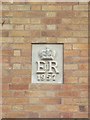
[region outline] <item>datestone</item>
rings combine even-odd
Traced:
[[[63,44],[32,44],[32,83],[63,83]]]

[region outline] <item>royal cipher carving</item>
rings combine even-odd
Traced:
[[[57,61],[55,61],[56,53],[54,50],[50,50],[52,49],[45,47],[47,48],[45,48],[38,53],[38,56],[40,60],[38,61],[36,61],[37,71],[36,72],[37,76],[37,80],[40,81],[55,81],[56,75],[59,74]]]

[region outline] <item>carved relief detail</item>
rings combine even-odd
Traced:
[[[41,60],[53,60],[56,54],[56,52],[51,50],[52,49],[47,48],[43,50],[39,53],[39,56]]]

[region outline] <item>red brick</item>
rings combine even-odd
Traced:
[[[9,90],[9,84],[7,83],[3,83],[2,85],[2,89],[5,90]]]
[[[73,117],[76,118],[88,118],[88,112],[81,112],[83,113],[80,112],[78,113],[74,113]]]
[[[43,18],[42,23],[47,24],[59,24],[61,21],[61,19],[57,18],[46,18],[48,19],[44,19]]]
[[[53,99],[49,98],[40,98],[40,103],[45,104],[61,104],[61,99],[59,98],[51,98]]]
[[[13,85],[9,85],[9,89],[12,90],[27,90],[28,89],[28,85],[19,85],[11,84]]]
[[[5,77],[2,78],[2,83],[10,83],[11,81],[11,77],[9,76]]]
[[[25,112],[19,111],[21,112],[18,111],[16,112],[10,112],[4,116],[7,118],[18,118],[16,119],[21,118],[28,118],[28,114],[24,111]]]
[[[68,91],[70,90],[73,91],[71,90],[75,91],[79,88],[77,84],[76,85],[70,84],[63,84],[61,88],[62,91]]]
[[[12,111],[11,107],[12,109],[12,106],[10,105],[4,105],[2,108],[2,112],[5,113],[6,112],[7,113]]]
[[[69,98],[74,97],[79,97],[80,96],[78,91],[61,91],[63,92],[58,92],[56,95],[56,97],[71,97]]]
[[[25,78],[17,77],[13,77],[12,79],[12,83],[15,84],[29,84],[31,82],[30,78],[24,77]]]
[[[87,90],[88,92],[88,85],[79,85],[79,90],[85,90],[86,91]]]
[[[2,55],[8,56],[12,56],[13,55],[13,51],[11,50],[2,50]]]
[[[80,56],[84,57],[88,57],[88,50],[82,50],[80,54]]]
[[[73,118],[73,113],[71,112],[72,113],[68,112],[61,112],[60,114],[60,118]]]
[[[59,115],[59,113],[57,112],[41,112],[40,114],[40,118],[60,118]]]
[[[13,97],[17,98],[24,97],[25,97],[25,93],[27,92],[23,91],[13,91]]]
[[[79,64],[79,69],[82,70],[88,70],[88,64]]]

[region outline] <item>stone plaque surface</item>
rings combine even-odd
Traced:
[[[63,44],[32,44],[32,83],[63,83]]]

